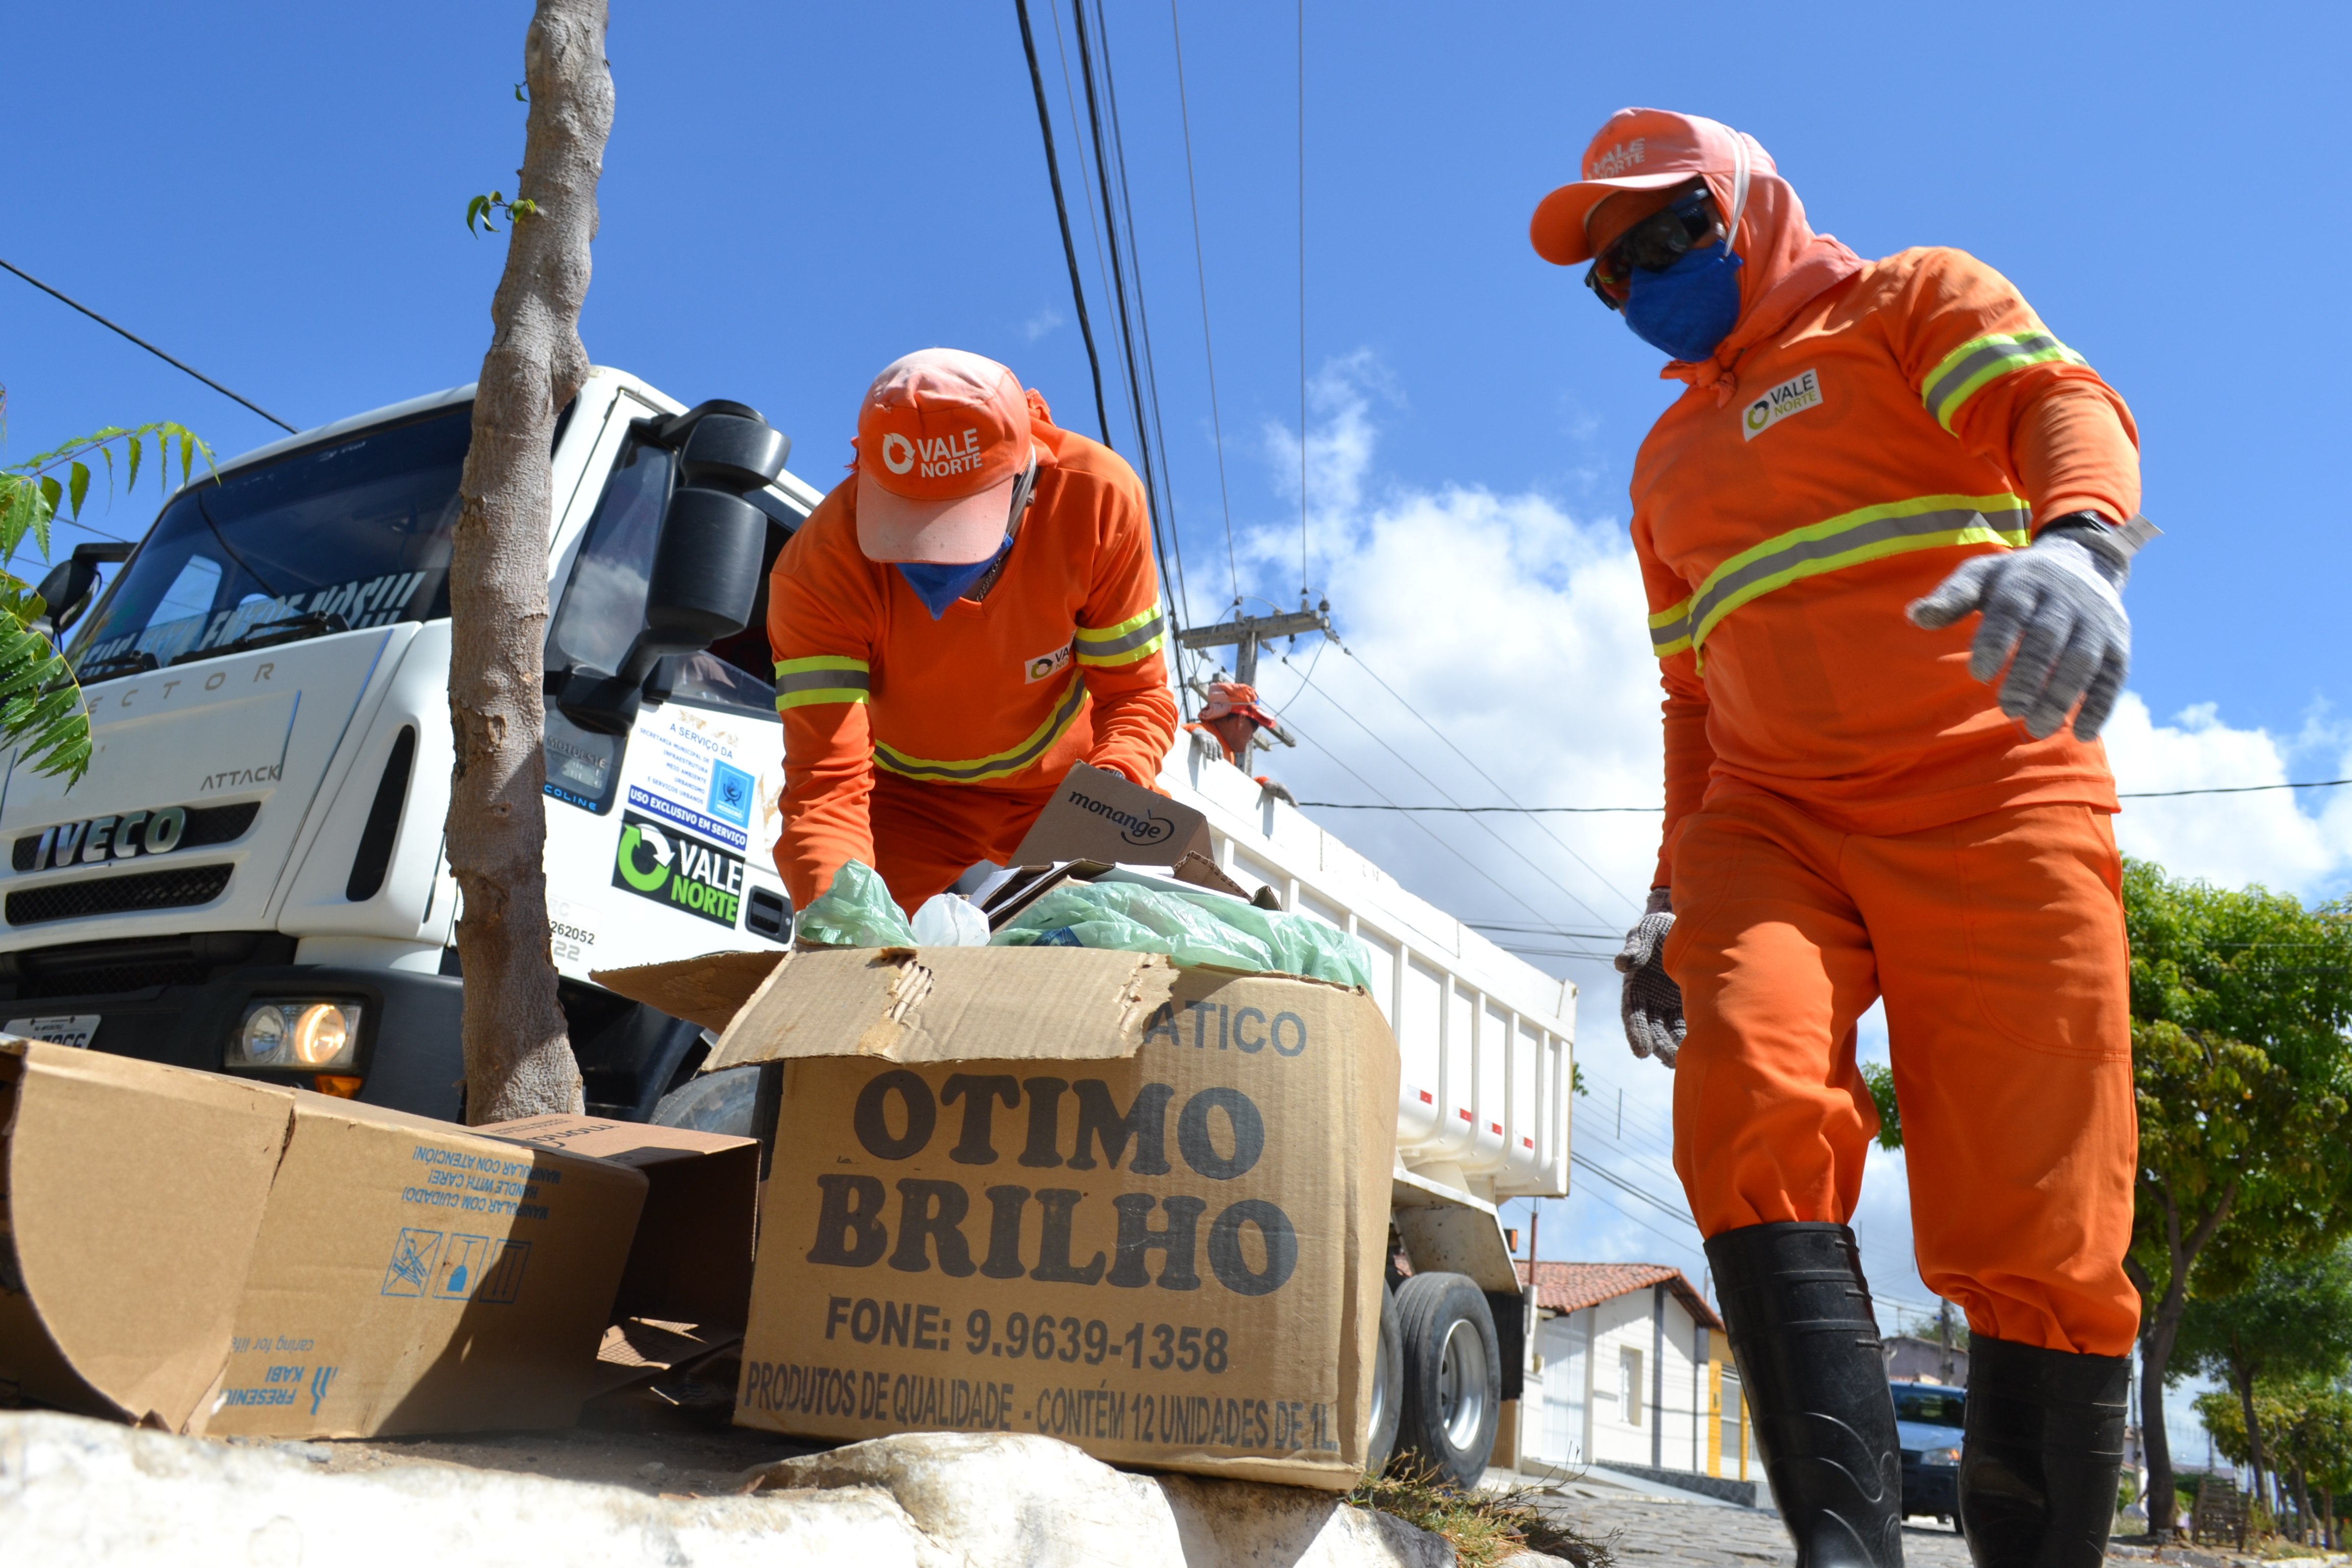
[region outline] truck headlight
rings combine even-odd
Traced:
[[[311,1069],[348,1067],[355,1061],[362,1008],[349,1001],[298,999],[250,1003],[227,1048],[227,1066]]]

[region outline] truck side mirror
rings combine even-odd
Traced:
[[[608,676],[580,669],[564,682],[557,705],[576,726],[600,733],[625,734],[636,720],[647,678],[662,658],[697,652],[745,628],[757,595],[770,521],[767,514],[737,494],[690,485],[673,492],[665,514],[649,575],[644,623],[617,672]]]
[[[135,546],[130,542],[100,542],[78,545],[66,561],[57,563],[42,580],[36,591],[46,605],[45,613],[52,635],[62,634],[88,605],[101,563],[118,563],[128,559]]]

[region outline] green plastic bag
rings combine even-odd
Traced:
[[[835,947],[918,946],[914,930],[877,871],[854,858],[845,863],[836,872],[830,888],[801,910],[794,929],[796,939]]]
[[[1065,945],[1165,953],[1181,966],[1210,965],[1264,973],[1286,973],[1369,989],[1368,956],[1358,940],[1318,920],[1265,910],[1224,896],[1170,892],[1129,883],[1067,881],[1050,889],[994,933],[992,946]]]

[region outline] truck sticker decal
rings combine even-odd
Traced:
[[[731,930],[738,922],[745,876],[743,860],[720,847],[634,810],[624,810],[612,886],[664,903]]]

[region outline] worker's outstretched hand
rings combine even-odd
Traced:
[[[1934,592],[1908,605],[1908,617],[1916,626],[1937,630],[1979,610],[1984,617],[1971,645],[1969,668],[1974,679],[1990,682],[2008,666],[1999,694],[1999,707],[2037,740],[2055,732],[2074,710],[2074,733],[2084,742],[2095,741],[2118,698],[2129,667],[2130,626],[2119,596],[2128,574],[2128,553],[2106,541],[2106,525],[2095,520],[2061,520],[2044,528],[2029,548],[1972,557],[1956,569]]]
[[[1669,889],[1652,889],[1645,912],[1639,923],[1629,931],[1613,965],[1624,977],[1621,991],[1621,1015],[1630,1047],[1636,1057],[1654,1057],[1671,1070],[1685,1034],[1682,993],[1663,966],[1662,949],[1674,922]]]

